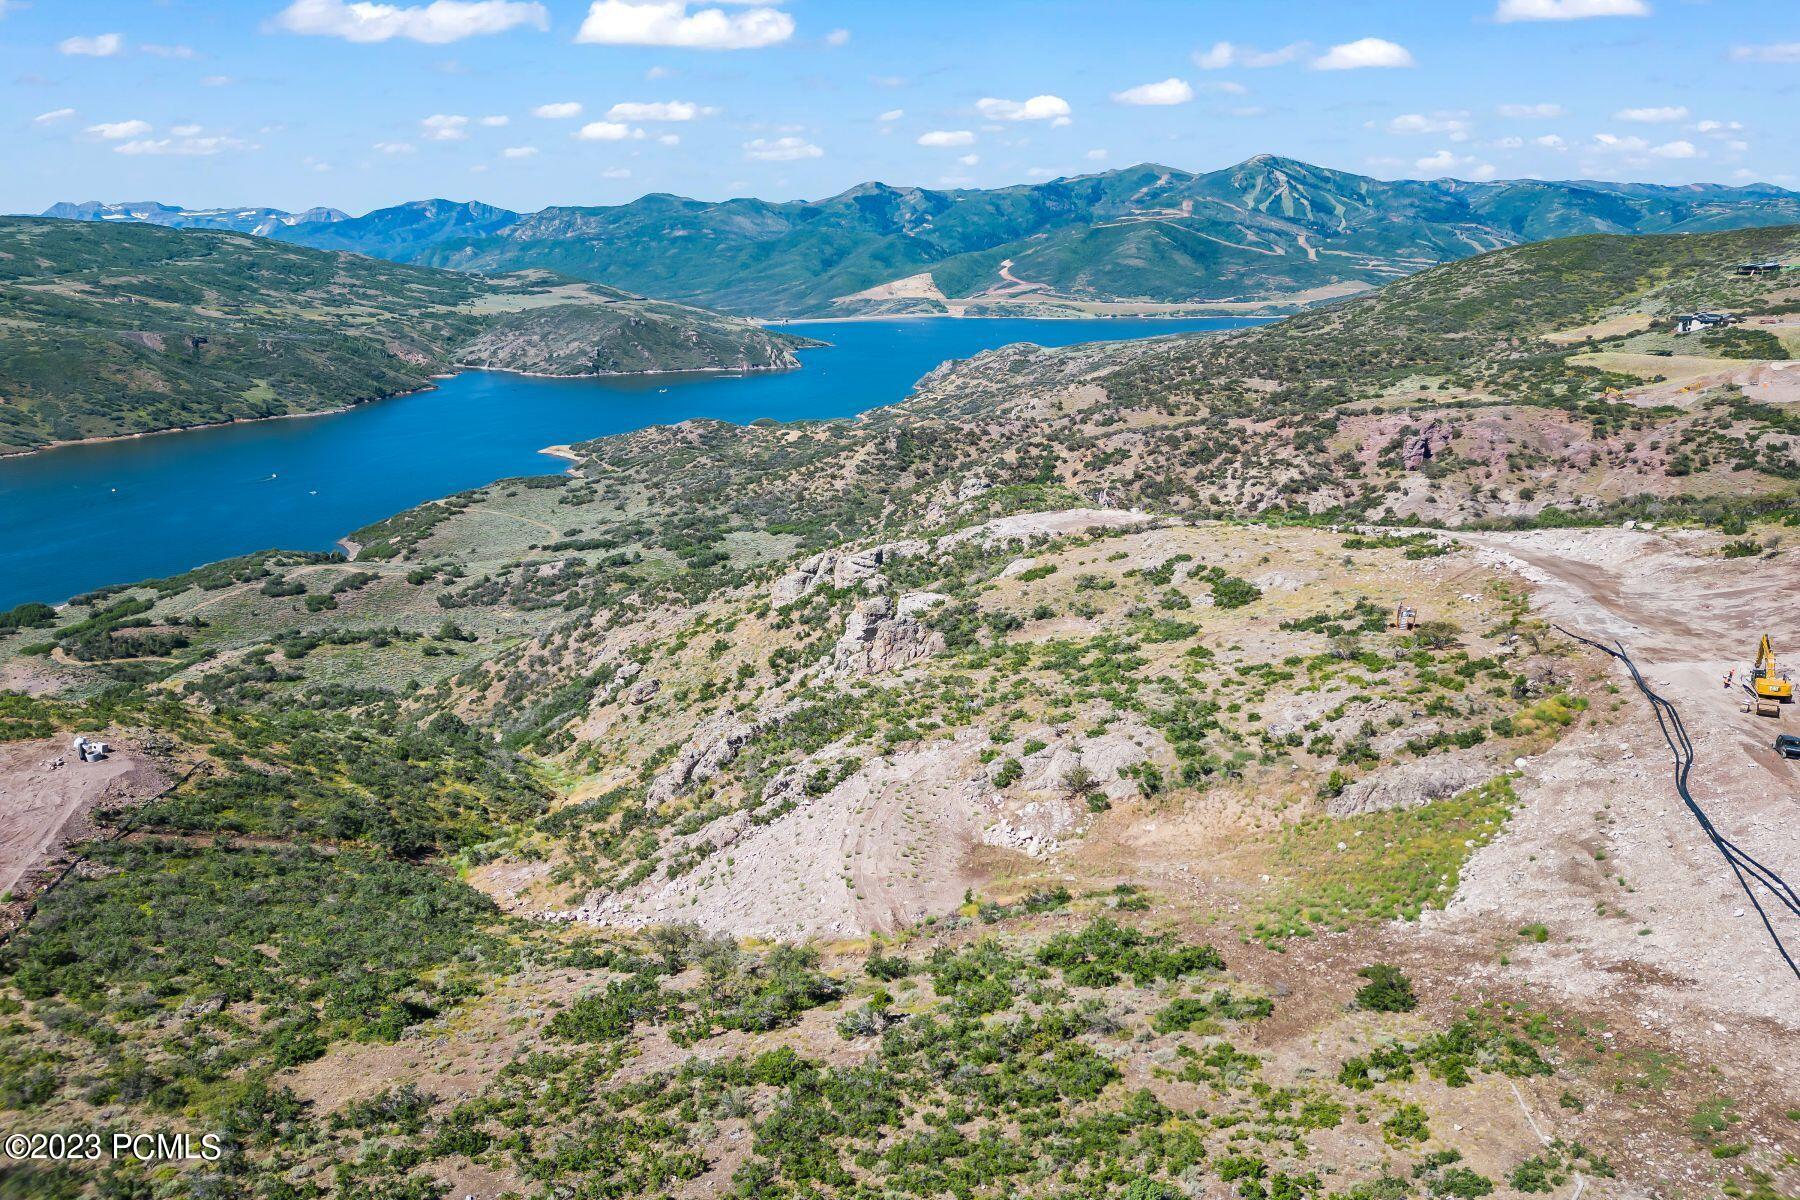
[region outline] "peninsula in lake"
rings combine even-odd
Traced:
[[[487,276],[391,263],[359,255],[314,250],[235,232],[184,230],[134,222],[92,223],[36,218],[0,218],[0,398],[0,454],[29,451],[64,442],[327,411],[427,387],[434,378],[469,367],[563,376],[793,369],[796,349],[817,343],[677,303],[656,301],[538,269]]]

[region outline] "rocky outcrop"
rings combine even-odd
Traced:
[[[1407,439],[1402,450],[1402,459],[1405,469],[1409,471],[1421,470],[1427,463],[1440,456],[1450,447],[1456,432],[1448,423],[1433,419],[1422,429]]]
[[[1327,804],[1327,811],[1333,816],[1344,817],[1395,809],[1416,807],[1453,796],[1486,782],[1496,774],[1496,768],[1478,755],[1470,753],[1437,756],[1388,768],[1352,784]]]
[[[793,603],[821,586],[828,585],[844,591],[877,577],[884,566],[898,559],[919,555],[927,550],[926,542],[918,540],[907,540],[855,550],[832,550],[813,555],[776,580],[770,590],[771,602],[777,606]]]
[[[755,737],[763,722],[751,723],[729,714],[704,721],[697,729],[694,736],[678,753],[674,761],[654,778],[646,794],[647,805],[653,808],[664,803],[697,784],[716,775],[736,757],[739,751]]]
[[[929,592],[918,592],[904,595],[897,601],[895,612],[898,617],[906,618],[925,612],[947,601],[949,597],[941,593]]]
[[[942,636],[910,616],[900,615],[894,601],[886,596],[877,596],[856,605],[847,622],[845,631],[834,649],[830,673],[840,677],[858,677],[894,671],[943,651],[945,646]]]

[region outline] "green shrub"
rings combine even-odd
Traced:
[[[1410,1012],[1418,1006],[1410,978],[1393,966],[1382,964],[1373,964],[1358,971],[1359,976],[1369,981],[1355,994],[1355,1003],[1363,1009],[1381,1012]]]

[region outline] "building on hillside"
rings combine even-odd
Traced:
[[[1742,318],[1735,315],[1711,312],[1682,314],[1676,318],[1673,332],[1679,336],[1699,331],[1722,328],[1741,323]]]
[[[1773,260],[1764,262],[1750,262],[1738,264],[1735,268],[1735,273],[1740,276],[1753,277],[1767,275],[1779,274],[1783,268],[1783,264],[1778,261]]]

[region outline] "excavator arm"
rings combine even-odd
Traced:
[[[1752,688],[1757,697],[1782,703],[1792,703],[1794,698],[1794,687],[1792,681],[1780,673],[1770,638],[1765,633],[1760,642],[1752,674]]]

